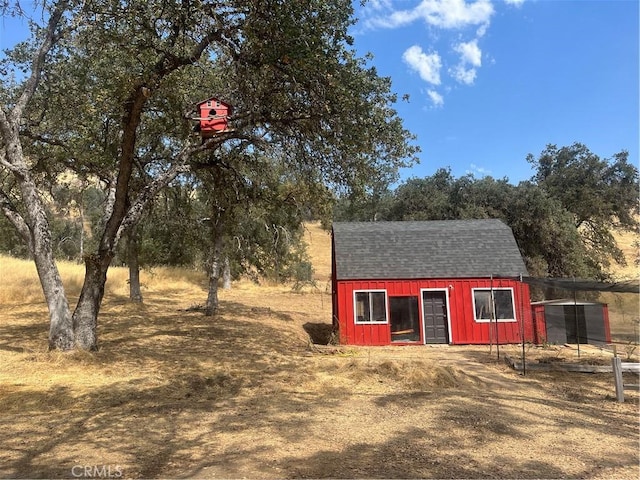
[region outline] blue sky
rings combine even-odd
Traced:
[[[439,167],[450,167],[456,177],[470,173],[478,177],[508,178],[513,184],[529,178],[534,174],[526,160],[527,153],[537,155],[549,144],[564,146],[580,141],[602,158],[609,158],[621,150],[629,151],[630,162],[639,166],[639,1],[633,0],[370,0],[362,7],[359,0],[353,0],[358,22],[351,30],[359,54],[373,53],[373,62],[380,75],[391,77],[393,89],[400,99],[408,93],[409,102],[399,100],[397,110],[421,147],[420,164],[402,171],[402,179],[432,175]],[[0,49],[12,46],[18,35],[25,35],[24,24],[6,18],[0,20]]]
[[[533,173],[525,158],[529,152],[537,157],[547,144],[566,146],[580,141],[601,158],[609,158],[621,150],[628,150],[630,162],[639,166],[639,2],[635,0],[533,0],[515,1],[493,0],[371,0],[363,7],[355,0],[353,4],[359,21],[351,30],[358,54],[373,53],[373,63],[380,75],[392,77],[393,89],[398,95],[409,94],[409,102],[398,101],[397,109],[407,128],[415,134],[422,150],[420,164],[402,172],[402,177],[425,177],[441,167],[450,167],[455,177],[471,173],[479,177],[507,178],[514,184],[531,177]]]

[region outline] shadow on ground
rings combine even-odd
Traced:
[[[311,355],[302,327],[313,340],[323,344],[330,332],[329,325],[307,322],[288,311],[223,301],[218,315],[210,319],[197,312],[184,312],[170,302],[139,305],[118,304],[101,318],[101,350],[93,355],[52,365],[25,355],[21,361],[33,363],[33,368],[49,368],[59,376],[39,385],[16,378],[0,386],[3,413],[0,420],[0,476],[7,478],[73,478],[75,467],[110,468],[128,478],[467,478],[585,478],[600,470],[637,464],[637,403],[622,406],[596,393],[603,382],[598,376],[559,379],[548,373],[524,378],[504,373],[504,366],[470,353],[466,360],[478,380],[464,385],[416,392],[392,377],[357,375],[352,370],[376,361]],[[10,347],[42,327],[24,317],[18,324],[0,326],[0,347],[18,356]],[[599,438],[599,449],[579,449],[581,439]],[[574,430],[580,434],[569,441],[563,436]],[[617,439],[614,456],[607,445]],[[560,439],[552,445],[539,438]]]

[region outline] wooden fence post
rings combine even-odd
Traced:
[[[618,402],[624,402],[624,388],[622,372],[621,363],[621,359],[618,357],[612,357],[612,365],[614,377],[616,396]]]
[[[620,357],[612,357],[612,368],[614,376],[616,395],[618,402],[624,402],[624,390],[627,389],[640,391],[640,383],[628,384],[624,384],[622,372],[629,372],[637,375],[640,374],[640,363],[622,363]]]

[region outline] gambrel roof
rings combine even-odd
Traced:
[[[527,271],[511,229],[501,221],[496,219],[476,220],[412,221],[380,222],[333,222],[333,242],[336,280],[341,280],[441,278],[470,278],[527,276]]]

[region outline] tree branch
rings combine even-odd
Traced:
[[[129,209],[118,230],[115,241],[116,244],[125,231],[138,223],[146,206],[152,201],[159,191],[165,187],[181,173],[187,173],[190,169],[186,162],[194,152],[199,151],[201,147],[193,149],[187,143],[183,148],[170,168],[155,178],[150,184],[145,187],[131,207]]]
[[[51,13],[45,32],[44,38],[42,42],[34,55],[31,66],[31,75],[27,80],[23,90],[11,113],[11,123],[17,125],[23,114],[24,110],[36,91],[38,85],[41,77],[45,58],[52,47],[59,38],[55,33],[61,19],[69,4],[67,0],[63,0],[57,4]]]
[[[30,251],[33,252],[33,243],[29,227],[24,219],[17,210],[13,203],[4,191],[0,190],[0,208],[5,216],[12,224],[28,246]]]

